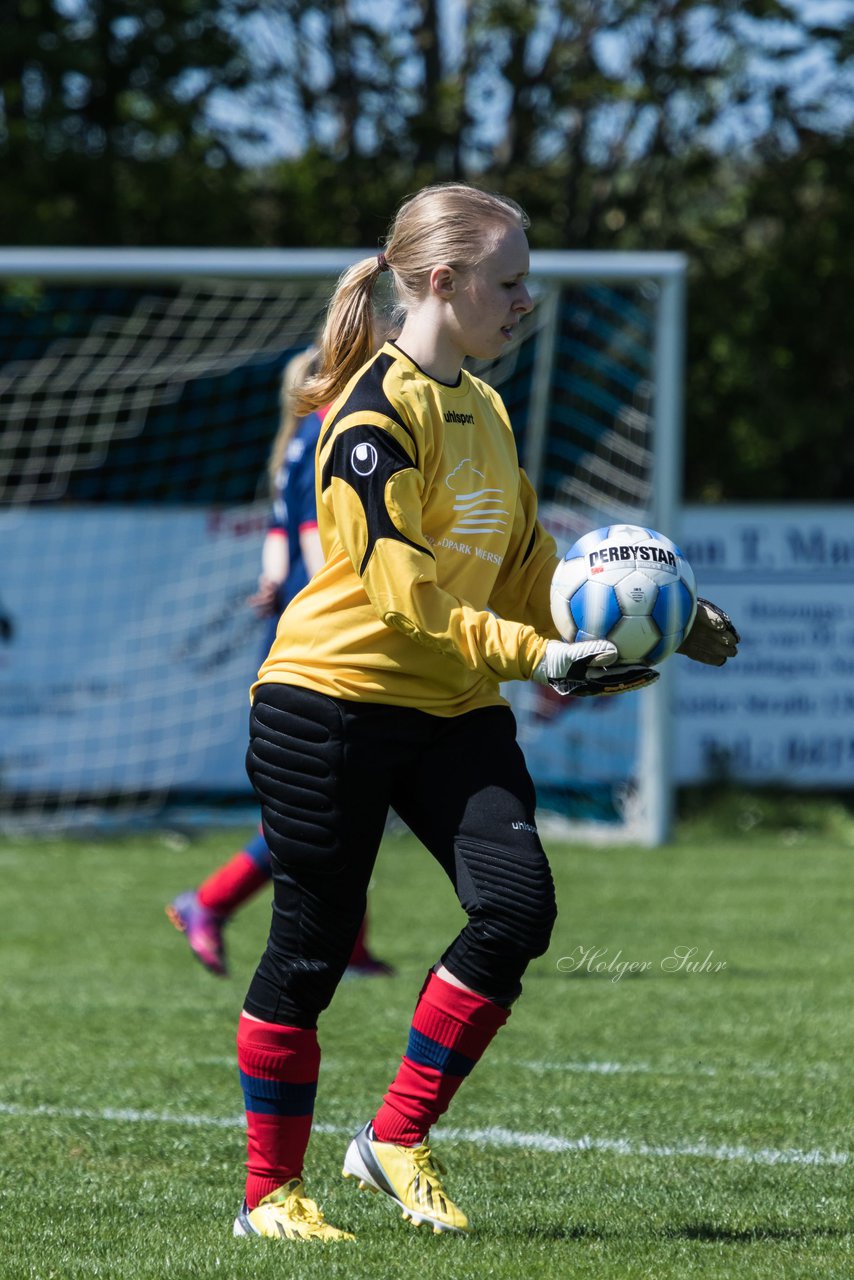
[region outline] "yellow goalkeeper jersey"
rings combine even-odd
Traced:
[[[518,463],[515,442],[503,402],[495,390],[463,370],[457,385],[447,386],[429,377],[393,343],[388,343],[351,381],[326,416],[315,455],[318,527],[326,564],[283,612],[274,642],[253,689],[266,682],[293,684],[333,696],[411,707],[444,717],[503,702],[499,682],[529,677],[543,655],[547,638],[557,638],[549,607],[549,588],[556,561],[555,544],[536,519],[536,495]]]

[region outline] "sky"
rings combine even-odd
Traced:
[[[734,45],[760,47],[746,60],[747,95],[737,107],[726,105],[731,84],[722,77],[718,90],[723,108],[715,125],[708,130],[703,141],[712,149],[722,151],[745,149],[765,131],[769,116],[769,94],[780,84],[789,90],[790,99],[809,124],[818,131],[840,131],[854,128],[854,57],[846,71],[835,66],[827,41],[805,40],[797,22],[757,20],[743,14],[735,20]],[[224,125],[237,121],[261,123],[266,139],[243,154],[245,162],[258,163],[301,154],[307,141],[299,104],[284,82],[277,93],[275,106],[260,111],[257,103],[223,95],[211,106],[213,119]],[[479,138],[487,145],[499,143],[506,125],[508,94],[495,57],[470,85],[470,99],[477,113]],[[293,46],[267,7],[261,6],[243,28],[253,58],[266,67],[274,59],[286,64]],[[788,0],[791,14],[838,29],[854,26],[854,0]],[[712,27],[712,6],[700,6],[690,14],[696,64],[713,64],[726,53],[724,42]],[[372,0],[350,0],[350,14],[385,26],[403,40],[412,6],[404,0],[378,5]],[[595,44],[601,70],[619,80],[631,76],[631,29],[620,34],[602,34]],[[452,71],[459,65],[464,39],[464,14],[469,0],[440,0],[447,68]],[[540,0],[538,22],[530,47],[532,80],[555,30],[555,0]],[[321,22],[314,22],[316,52],[308,61],[319,83],[328,75]],[[619,129],[619,107],[601,115],[601,142],[606,146],[608,129]],[[320,124],[321,137],[328,143],[336,126],[332,118]],[[643,154],[644,130],[639,127],[634,143],[637,158]],[[690,103],[681,106],[686,115],[680,123],[690,127]],[[310,5],[303,8],[311,32]]]

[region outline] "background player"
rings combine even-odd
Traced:
[[[268,621],[261,655],[265,658],[273,642],[280,613],[324,562],[317,527],[314,467],[314,455],[323,416],[323,408],[301,417],[296,413],[295,396],[317,357],[317,348],[311,347],[290,359],[284,370],[281,394],[281,422],[269,454],[268,475],[274,509],[262,549],[262,567],[256,594],[248,602]],[[165,908],[169,919],[185,936],[192,952],[211,973],[225,977],[227,970],[223,930],[239,907],[267,885],[272,875],[270,849],[260,832],[194,889],[182,892]],[[352,976],[385,976],[393,973],[391,967],[371,954],[367,944],[367,920],[365,916],[355,941],[346,973]]]

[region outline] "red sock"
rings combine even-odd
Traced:
[[[200,885],[196,893],[200,904],[216,914],[226,917],[230,915],[248,898],[269,880],[269,873],[261,870],[253,859],[242,849]]]
[[[509,1010],[471,991],[458,988],[431,972],[420,994],[413,1019],[406,1053],[373,1123],[374,1133],[378,1140],[403,1145],[418,1145],[426,1136],[433,1124],[447,1109],[454,1095],[509,1015]]]
[[[320,1059],[316,1031],[253,1020],[241,1014],[237,1036],[238,1063],[247,1116],[248,1156],[247,1162],[246,1201],[251,1210],[266,1196],[292,1178],[301,1176],[305,1152],[310,1135]]]
[[[370,958],[366,943],[367,927],[367,914],[363,919],[348,963],[352,965],[358,965],[366,963]]]

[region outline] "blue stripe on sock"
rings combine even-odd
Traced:
[[[317,1085],[317,1081],[297,1084],[253,1077],[240,1070],[240,1079],[246,1110],[253,1113],[288,1116],[298,1116],[309,1115],[313,1112]]]
[[[431,1067],[445,1074],[463,1077],[467,1076],[475,1066],[476,1061],[442,1044],[411,1027],[406,1053],[406,1057],[415,1064]]]
[[[269,848],[263,836],[259,833],[244,846],[244,851],[255,864],[259,871],[268,875],[272,875],[271,856]]]

